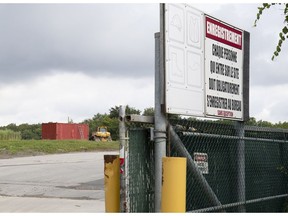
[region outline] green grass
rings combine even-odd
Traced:
[[[7,129],[3,130],[0,130],[0,140],[21,140],[21,133],[19,132],[15,132],[11,130]]]
[[[7,141],[0,141],[0,155],[12,156],[25,156],[29,155],[50,154],[64,153],[75,152],[96,151],[115,150],[119,150],[119,142],[115,141],[109,142],[100,142],[77,140],[9,140]]]

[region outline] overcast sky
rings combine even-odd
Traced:
[[[141,110],[154,106],[154,33],[159,31],[159,4],[7,4],[1,3],[0,9],[0,125],[28,123],[57,122],[67,122],[68,117],[76,122],[80,122],[99,113],[108,113],[110,108],[116,105],[126,104]],[[266,12],[255,29],[253,25],[259,4],[194,4],[193,6],[219,19],[250,32],[250,116],[255,118],[273,122],[288,121],[288,51],[288,45],[284,44],[280,57],[271,62],[271,58],[278,40],[278,35],[284,20],[283,13],[279,7]]]

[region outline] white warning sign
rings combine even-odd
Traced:
[[[232,119],[243,119],[243,48],[242,44],[243,32],[229,25],[219,21],[211,17],[205,16],[206,28],[205,51],[205,77],[206,109],[206,115],[209,115],[217,117],[222,117]]]
[[[209,174],[208,165],[208,154],[206,153],[202,153],[194,152],[194,161],[198,168],[202,174]]]

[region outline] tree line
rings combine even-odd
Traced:
[[[16,133],[20,134],[21,139],[28,140],[32,139],[37,140],[41,139],[41,124],[26,124],[28,123],[17,125],[13,123],[9,124],[10,125],[0,127],[0,131],[2,131],[2,133],[7,133],[12,131]]]
[[[104,126],[108,127],[108,130],[111,134],[113,140],[119,140],[119,134],[118,127],[119,123],[118,119],[119,115],[119,106],[114,106],[109,109],[109,113],[102,114],[98,113],[91,118],[90,118],[78,123],[89,124],[89,136],[100,126]],[[21,134],[21,139],[28,140],[32,139],[37,140],[41,140],[41,124],[26,124],[28,123],[17,125],[12,123],[8,125],[0,127],[0,131],[8,130],[16,132]],[[250,117],[249,121],[245,122],[246,125],[250,125],[262,127],[279,128],[288,129],[288,122],[284,121],[284,122],[273,123],[266,121],[261,120],[257,121],[255,117]],[[133,114],[149,116],[154,116],[154,107],[147,108],[142,111],[133,107],[127,105],[125,110],[126,114]],[[177,119],[182,118],[178,115],[172,116]],[[220,121],[222,120],[217,120]]]
[[[119,134],[118,130],[118,126],[119,106],[115,106],[110,108],[108,114],[103,114],[97,113],[91,118],[90,118],[78,123],[89,124],[89,136],[100,126],[107,126],[113,140],[118,140]],[[14,122],[5,126],[0,127],[0,131],[6,134],[11,131],[16,132],[21,134],[21,139],[28,140],[32,139],[36,140],[40,140],[42,131],[41,127],[42,125],[41,123],[35,124],[31,124],[23,123],[25,124],[16,125]],[[154,109],[150,108],[144,109],[143,113],[141,110],[131,107],[127,104],[125,112],[128,114],[135,114],[139,115],[142,113],[142,115],[154,115]],[[70,119],[68,123],[73,123],[73,120]]]

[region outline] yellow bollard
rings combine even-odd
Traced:
[[[105,212],[120,212],[120,168],[119,155],[104,155],[104,165],[105,185],[104,183],[105,191]]]
[[[186,158],[174,157],[162,157],[162,171],[163,169],[162,178],[162,195],[161,208],[161,212],[186,212],[186,166],[187,162]]]

